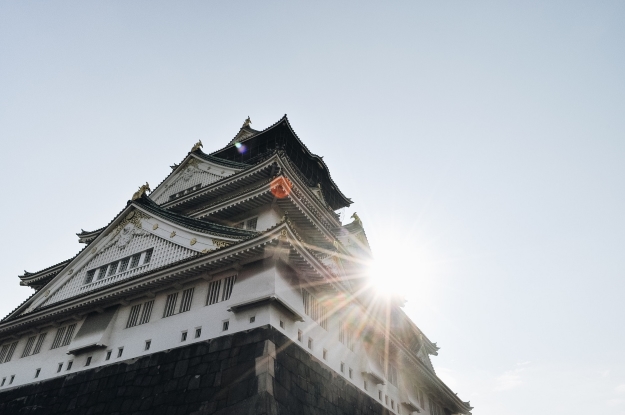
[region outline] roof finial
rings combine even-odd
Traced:
[[[147,191],[151,191],[151,190],[147,181],[145,184],[145,185],[140,186],[138,191],[133,194],[132,199],[133,201],[138,199],[142,197]]]
[[[244,122],[242,126],[242,128],[247,127],[252,123],[250,117],[248,116],[246,120]]]
[[[203,147],[203,145],[200,139],[192,148],[190,152],[193,152],[197,150],[201,147]]]
[[[359,217],[355,211],[350,218],[354,219],[354,222],[358,223],[361,227],[362,226],[362,222],[360,218]]]

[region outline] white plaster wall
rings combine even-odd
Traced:
[[[360,342],[356,340],[353,352],[338,341],[340,312],[328,315],[328,330],[324,329],[309,317],[305,315],[299,282],[288,267],[275,265],[270,258],[250,264],[239,270],[230,300],[205,306],[209,282],[201,278],[189,281],[177,289],[173,288],[155,294],[151,318],[149,323],[125,329],[131,307],[152,299],[147,297],[138,298],[125,306],[121,306],[117,315],[107,348],[74,357],[67,354],[68,346],[50,350],[56,332],[55,328],[47,327],[48,334],[39,355],[20,358],[28,336],[21,338],[11,361],[0,365],[0,380],[6,376],[7,381],[0,391],[13,387],[149,354],[187,345],[195,341],[201,341],[270,324],[331,369],[351,383],[377,400],[379,390],[383,390],[383,405],[386,394],[395,401],[395,413],[399,399],[398,390],[387,381],[385,386],[368,381],[368,391],[364,390],[364,379],[361,373]],[[258,297],[264,293],[279,293],[280,297],[305,318],[303,322],[297,321],[288,310],[276,303],[267,303],[235,312],[227,311],[231,305]],[[183,290],[191,287],[195,288],[190,311],[162,318],[167,295],[178,291],[178,309]],[[221,278],[234,274],[235,270],[229,270],[213,277]],[[224,320],[229,320],[229,329],[225,333],[221,327]],[[201,336],[195,339],[195,330],[198,326],[202,328]],[[188,331],[187,341],[181,342],[181,332]],[[144,350],[146,340],[152,340],[149,352]],[[88,356],[93,356],[90,367],[84,367]],[[107,350],[113,350],[110,361],[105,360]],[[67,371],[67,363],[70,359],[74,362],[71,370]],[[42,368],[38,379],[34,378],[36,368]],[[117,354],[120,347],[124,348],[123,355],[118,359]],[[63,370],[57,374],[57,365],[63,362]],[[298,342],[298,330],[302,330],[303,340]],[[7,385],[11,375],[16,375],[12,385]],[[313,338],[312,348],[308,348],[308,338]],[[345,370],[341,372],[341,362],[345,363]],[[78,322],[75,333],[80,329],[81,322]],[[401,414],[411,413],[402,408]],[[327,352],[325,360],[323,354],[324,348]],[[348,376],[351,367],[353,377]],[[256,321],[249,322],[253,315]]]

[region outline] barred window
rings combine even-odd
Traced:
[[[103,279],[106,275],[107,266],[102,266],[104,267],[99,268],[98,272],[98,276],[97,278],[98,280]]]
[[[144,259],[143,264],[146,264],[150,262],[153,253],[153,249],[148,249],[150,250],[146,251]]]
[[[387,378],[392,385],[397,386],[397,369],[390,363],[388,364],[387,373]]]
[[[352,352],[354,349],[354,343],[353,334],[350,328],[345,321],[341,320],[339,323],[339,341],[349,348]]]
[[[217,280],[219,281],[214,281],[210,282],[209,287],[206,305],[211,305],[217,303],[219,299],[219,293],[221,285],[221,280]]]
[[[139,315],[141,307],[141,304],[137,304],[139,305],[136,305],[131,308],[126,327],[127,328],[133,327],[137,325],[137,322]]]
[[[130,257],[128,257],[121,260],[119,268],[119,273],[126,271],[126,270],[128,267],[130,259]]]
[[[174,293],[167,296],[165,307],[163,315],[163,318],[173,315],[175,312],[176,305],[177,301],[178,293]]]
[[[76,325],[77,324],[73,324],[66,327],[62,327],[58,329],[54,340],[51,349],[53,349],[67,345],[71,342]]]
[[[0,364],[3,363],[9,362],[11,359],[18,343],[18,341],[3,346],[0,350]]]
[[[51,349],[54,349],[60,347],[66,330],[68,328],[64,327],[62,327],[58,329],[54,339],[53,342]]]
[[[36,336],[32,336],[28,338],[26,345],[22,353],[21,357],[23,358],[29,356],[34,343],[36,339]]]
[[[92,282],[95,275],[96,270],[94,269],[95,270],[91,270],[86,273],[85,282],[85,284],[88,284]]]
[[[179,313],[186,312],[190,310],[194,291],[194,288],[190,288],[188,289],[183,291],[182,295],[182,299],[180,304]]]
[[[141,314],[141,317],[139,321],[139,325],[148,323],[150,320],[152,310],[154,301],[152,300],[143,304],[143,310]]]
[[[225,301],[229,299],[232,293],[234,283],[235,283],[236,276],[231,276],[224,279],[224,287],[222,297],[222,301]]]
[[[239,228],[243,229],[244,227],[244,222],[241,222],[236,224],[232,227]]]
[[[39,334],[39,336],[36,343],[32,355],[37,354],[40,352],[42,345],[45,340],[47,333],[48,332],[44,332],[44,333]]]
[[[315,321],[323,328],[327,331],[327,315],[326,308],[320,304],[318,300],[310,294],[307,290],[302,290],[303,297],[303,301],[305,314],[309,316]]]
[[[140,253],[138,254],[136,254],[131,257],[130,268],[135,268],[138,266],[141,255]]]
[[[119,262],[115,262],[109,266],[108,276],[110,276],[114,275],[119,264]]]

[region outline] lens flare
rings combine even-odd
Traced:
[[[272,193],[276,198],[283,199],[289,195],[292,187],[292,182],[288,178],[282,177],[278,177],[272,180],[270,187]]]
[[[239,142],[237,142],[236,141],[235,146],[240,154],[242,154],[246,152],[247,151],[247,147],[243,144]]]

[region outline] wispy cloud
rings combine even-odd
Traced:
[[[616,387],[615,390],[618,394],[625,394],[625,384],[621,384]]]

